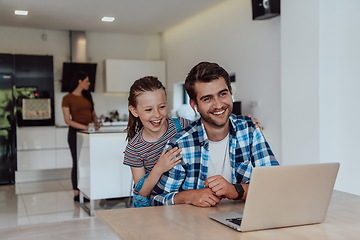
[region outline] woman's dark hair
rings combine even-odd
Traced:
[[[78,86],[79,82],[79,80],[83,80],[82,81],[89,75],[85,72],[81,71],[78,71],[74,73],[73,76],[70,87],[69,92],[70,93],[74,91]],[[94,103],[91,94],[89,90],[83,90],[82,92],[82,96],[89,100],[92,106],[91,111],[95,110],[94,109]]]
[[[193,67],[189,73],[185,80],[185,88],[188,94],[190,99],[194,100],[196,103],[196,94],[194,86],[197,81],[202,82],[210,82],[221,77],[223,77],[224,78],[228,88],[231,93],[232,89],[229,75],[225,69],[221,67],[216,63],[204,62],[200,62],[200,63]]]
[[[137,105],[137,97],[141,94],[145,92],[151,92],[159,89],[163,89],[166,95],[166,91],[165,88],[162,83],[158,80],[158,78],[151,76],[146,76],[135,81],[131,87],[128,99],[128,106],[131,106],[136,107]],[[126,140],[131,140],[135,135],[138,132],[142,129],[143,125],[139,118],[135,117],[129,110],[129,118],[127,128],[127,135]]]

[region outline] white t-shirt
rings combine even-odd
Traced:
[[[232,169],[230,164],[229,153],[229,135],[227,135],[224,139],[218,142],[209,141],[209,153],[208,172],[207,177],[210,177],[215,175],[219,175],[223,176],[230,184],[232,181]]]

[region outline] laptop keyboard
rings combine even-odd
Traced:
[[[242,218],[228,218],[230,219],[225,219],[228,221],[239,226],[241,225]]]

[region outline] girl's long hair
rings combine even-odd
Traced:
[[[83,81],[88,75],[87,73],[82,71],[77,71],[79,72],[75,72],[73,75],[72,81],[70,86],[69,93],[73,92],[78,86],[78,81],[81,80]],[[92,112],[94,109],[94,103],[92,97],[92,96],[89,90],[83,90],[82,92],[82,96],[86,98],[86,99],[90,101],[92,107],[91,110]]]
[[[147,92],[151,92],[159,89],[163,89],[166,95],[166,91],[165,88],[161,82],[159,81],[157,77],[150,76],[146,76],[135,81],[131,87],[128,99],[128,106],[131,106],[136,107],[137,105],[137,97],[142,93]],[[127,127],[126,132],[127,130],[127,135],[126,140],[129,141],[142,129],[143,125],[139,118],[134,116],[129,109],[129,118]]]

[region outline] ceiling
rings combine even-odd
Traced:
[[[176,24],[224,0],[0,0],[0,25],[5,26],[62,30],[92,31],[97,32],[110,32],[134,34],[154,34],[159,33]],[[26,16],[15,16],[14,10],[26,10],[30,13]],[[108,16],[115,17],[115,21],[111,23],[101,21],[102,16]]]

